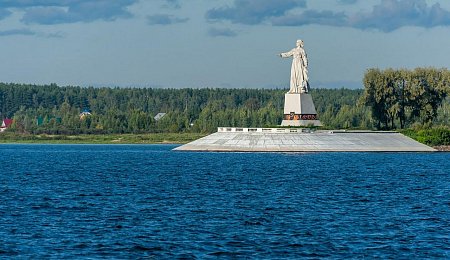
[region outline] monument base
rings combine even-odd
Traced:
[[[286,93],[285,96],[284,115],[283,120],[281,126],[322,126],[321,122],[318,119],[316,110],[311,95],[306,93]]]
[[[312,126],[316,127],[319,126],[323,126],[320,120],[283,120],[281,124],[281,126],[303,126],[307,127]]]

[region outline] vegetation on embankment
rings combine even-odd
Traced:
[[[408,129],[400,130],[400,134],[401,133],[414,139],[424,144],[440,149],[440,148],[444,149],[450,145],[450,128],[446,127],[435,127],[437,128],[421,129]]]
[[[192,133],[172,133],[132,134],[102,134],[90,135],[86,134],[74,135],[63,135],[61,134],[57,135],[37,134],[39,135],[31,134],[26,134],[6,133],[0,133],[0,143],[34,143],[57,144],[184,144],[205,136],[204,134]]]

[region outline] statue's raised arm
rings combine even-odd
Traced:
[[[296,48],[293,49],[287,52],[282,53],[278,54],[283,58],[287,58],[293,56],[293,59],[291,68],[291,72],[290,89],[288,93],[306,93],[309,91],[308,72],[307,68],[308,66],[308,62],[306,53],[303,47],[304,45],[303,40],[297,40],[296,44]]]
[[[279,55],[281,56],[279,57],[286,58],[293,56],[293,51],[296,49],[294,49],[288,52],[280,53]]]

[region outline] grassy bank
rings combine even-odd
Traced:
[[[40,135],[5,133],[0,133],[0,143],[34,143],[57,144],[167,144],[171,143],[176,144],[181,144],[189,142],[205,136],[204,134],[192,133],[163,133],[141,134],[109,134],[87,135],[48,135],[44,134]]]
[[[409,129],[401,130],[400,132],[405,135],[410,137],[424,144],[431,146],[446,146],[450,145],[450,128],[444,127],[436,127],[438,128],[424,129]]]

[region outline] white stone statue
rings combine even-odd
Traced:
[[[303,40],[297,40],[296,44],[296,48],[293,49],[288,52],[283,53],[279,54],[281,57],[285,58],[293,56],[293,59],[291,69],[290,89],[288,93],[308,93],[309,89],[308,70],[307,71],[308,63],[307,56],[303,47],[304,45]]]

